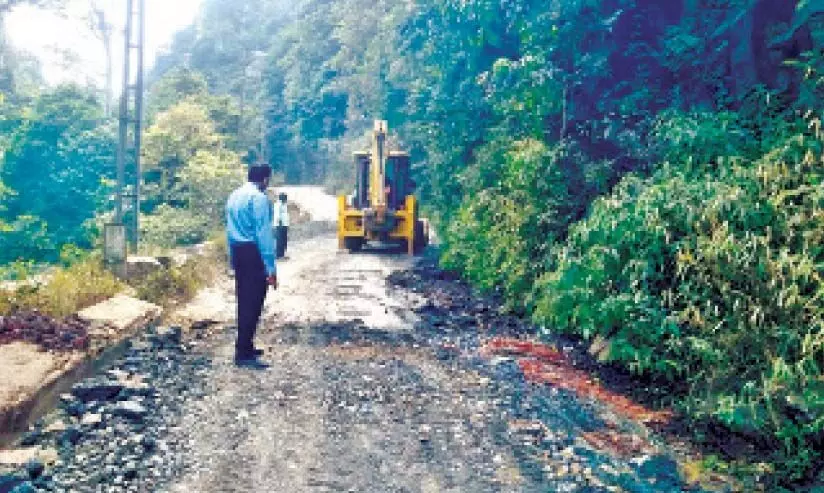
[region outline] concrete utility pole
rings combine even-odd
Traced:
[[[120,102],[119,137],[117,160],[117,172],[118,186],[115,223],[125,227],[125,236],[133,253],[137,251],[139,236],[139,216],[141,173],[140,157],[141,153],[141,137],[143,113],[143,95],[144,91],[143,74],[145,19],[145,0],[127,0],[127,15],[125,31],[125,47],[123,89]]]

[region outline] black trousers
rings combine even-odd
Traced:
[[[257,245],[251,243],[239,243],[231,245],[232,265],[235,275],[235,281],[237,301],[237,316],[238,332],[234,357],[242,359],[252,357],[254,346],[253,341],[267,292],[266,270]]]
[[[288,244],[288,226],[276,226],[276,239],[277,257],[280,258],[284,257]]]

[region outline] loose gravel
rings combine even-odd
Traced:
[[[290,293],[289,319],[271,311],[257,339],[272,367],[263,371],[239,369],[230,363],[234,332],[231,326],[185,336],[175,327],[152,330],[135,342],[124,357],[62,397],[60,406],[24,436],[21,443],[56,449],[59,459],[52,465],[34,462],[19,470],[0,476],[0,491],[144,492],[359,491],[368,492],[598,492],[605,491],[668,492],[684,490],[675,461],[632,423],[611,415],[601,406],[566,391],[526,381],[514,357],[481,355],[483,339],[496,336],[519,337],[534,331],[527,323],[504,312],[494,301],[476,296],[468,287],[427,260],[383,278],[380,290],[365,285],[376,306],[399,311],[397,320],[410,322],[403,328],[375,325],[359,319],[331,320],[322,315],[339,289],[318,289],[339,282],[375,282],[369,278],[358,281],[340,274],[342,258],[333,258],[291,279],[307,285]],[[386,266],[399,268],[401,256],[366,254],[352,258],[364,272],[383,272]],[[308,232],[297,229],[295,239],[311,239],[312,248],[335,249],[326,224]]]

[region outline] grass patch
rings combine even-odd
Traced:
[[[17,313],[34,311],[57,318],[65,317],[125,291],[141,299],[166,307],[174,306],[192,299],[201,288],[211,282],[227,262],[228,254],[225,233],[221,231],[213,231],[209,237],[209,243],[204,255],[190,257],[185,263],[161,269],[143,279],[126,282],[120,280],[107,270],[98,251],[75,255],[61,254],[61,266],[52,266],[42,282],[24,282],[35,273],[30,264],[19,262],[5,266],[7,278],[22,281],[13,289],[0,290],[0,316],[7,316]],[[147,244],[141,246],[141,254],[158,256],[170,253],[166,248]]]
[[[13,290],[5,291],[0,299],[0,315],[8,315],[21,311],[37,311],[53,317],[64,317],[104,300],[124,290],[127,286],[105,269],[101,260],[95,257],[91,257],[64,268],[55,270],[47,283],[22,285]]]
[[[201,288],[207,285],[218,275],[221,265],[225,265],[226,259],[226,241],[223,235],[214,234],[214,241],[210,243],[204,255],[193,256],[180,265],[173,265],[163,268],[132,284],[138,298],[166,307],[174,306],[191,300]]]
[[[196,265],[201,263],[193,260],[179,266],[172,266],[158,270],[135,284],[136,293],[138,298],[163,306],[168,306],[191,299],[206,280]]]

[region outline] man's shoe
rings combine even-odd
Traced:
[[[236,354],[235,359],[244,359],[255,358],[263,355],[264,354],[264,350],[263,349],[253,348],[251,352],[247,354],[248,353],[243,353],[244,355],[239,357],[237,353]]]
[[[237,367],[259,370],[268,369],[271,365],[261,361],[256,358],[248,358],[240,359],[236,358],[234,362]]]

